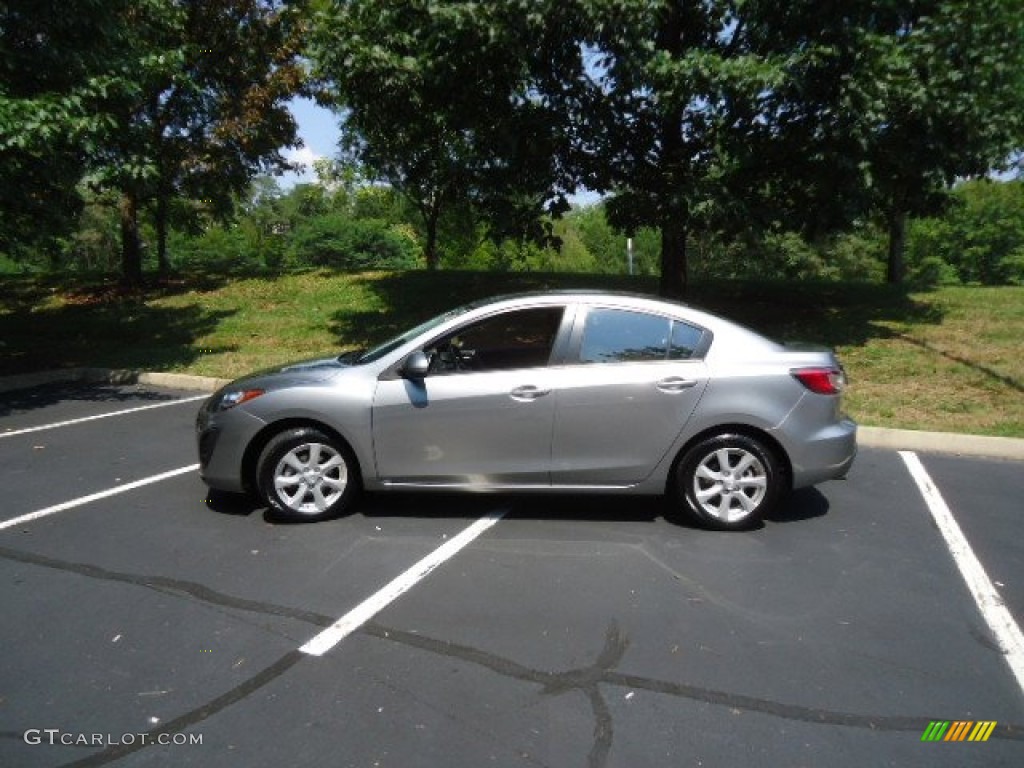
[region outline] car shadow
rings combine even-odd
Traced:
[[[651,521],[661,516],[665,510],[663,501],[656,497],[629,497],[604,495],[560,494],[444,494],[403,492],[370,494],[364,500],[356,512],[369,518],[394,516],[432,518],[460,517],[476,518],[498,509],[505,510],[505,517],[520,519],[592,520],[605,521]]]
[[[227,516],[246,517],[251,515],[255,512],[266,509],[265,505],[252,495],[241,493],[234,493],[209,489],[204,500],[206,507],[210,510]]]
[[[775,511],[765,517],[766,522],[773,523],[791,523],[805,521],[825,516],[829,512],[830,505],[827,497],[816,487],[797,489],[790,493],[778,506]]]
[[[591,495],[549,495],[389,492],[385,493],[364,493],[348,516],[362,516],[370,520],[397,517],[428,519],[476,519],[501,508],[509,518],[532,519],[631,521],[652,521],[666,514],[665,502],[656,497],[595,496]],[[251,495],[210,490],[205,500],[207,508],[220,514],[245,517],[259,512],[264,522],[276,525],[301,525],[305,524],[280,519],[260,500]]]
[[[662,497],[576,494],[571,495],[553,494],[544,495],[391,492],[387,493],[365,493],[348,516],[361,516],[369,520],[396,517],[428,519],[476,519],[500,509],[508,519],[606,522],[653,522],[660,519],[682,528],[701,529],[687,514]],[[829,511],[829,501],[816,487],[792,492],[754,531],[768,524],[800,522],[823,516]],[[259,512],[264,522],[275,525],[305,525],[280,519],[260,501],[252,496],[210,490],[206,500],[208,509],[225,515],[245,517]]]

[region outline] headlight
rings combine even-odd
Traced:
[[[224,411],[251,400],[264,394],[266,390],[260,389],[244,389],[225,392],[214,405],[213,411]]]

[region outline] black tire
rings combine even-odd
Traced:
[[[305,427],[287,430],[273,437],[264,448],[257,466],[257,485],[260,495],[277,518],[294,522],[311,522],[337,516],[349,508],[358,493],[359,475],[356,462],[348,446],[314,428]]]
[[[679,496],[687,512],[704,527],[720,530],[741,530],[757,525],[777,504],[785,489],[785,479],[783,467],[773,450],[759,440],[743,434],[721,434],[703,440],[690,448],[677,465],[676,479]]]

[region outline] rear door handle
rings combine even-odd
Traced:
[[[510,397],[515,400],[526,402],[538,399],[550,393],[551,389],[541,389],[534,386],[527,385],[513,389],[510,393]]]
[[[656,386],[660,391],[670,393],[679,392],[693,387],[698,383],[697,380],[686,379],[681,377],[669,377],[658,382]]]

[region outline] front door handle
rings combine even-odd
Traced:
[[[515,400],[523,402],[527,402],[535,400],[544,396],[550,393],[551,389],[541,389],[537,387],[528,385],[513,389],[510,393],[510,397]]]
[[[658,382],[656,386],[660,391],[670,393],[680,392],[693,387],[698,383],[697,380],[686,379],[681,377],[669,377]]]

